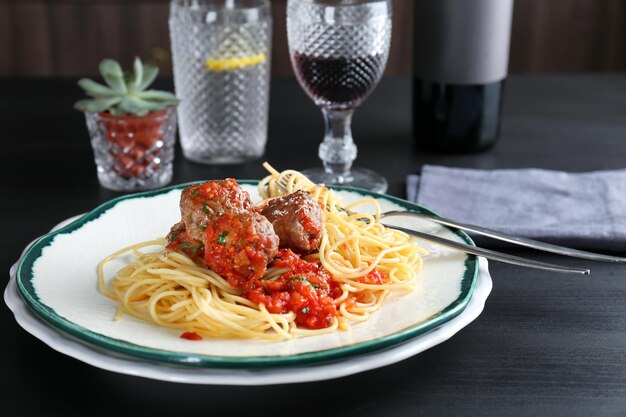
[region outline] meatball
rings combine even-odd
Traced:
[[[244,292],[250,291],[254,286],[254,282],[264,274],[268,264],[274,257],[278,249],[279,239],[274,230],[271,223],[263,216],[254,212],[228,212],[211,221],[204,234],[204,261],[209,268],[226,279],[234,287],[242,288]]]
[[[172,227],[166,238],[167,242],[166,248],[169,250],[185,254],[191,259],[199,265],[204,266],[204,255],[203,242],[189,237],[184,222],[181,221]]]
[[[280,247],[292,249],[294,252],[303,253],[314,251],[319,247],[322,235],[323,219],[323,213],[319,204],[302,191],[297,192],[271,200],[260,210],[261,214],[267,218],[273,225],[274,229],[280,240]]]
[[[186,227],[187,232],[191,238],[198,240],[202,240],[204,231],[212,220],[227,212],[243,212],[249,210],[252,205],[249,194],[241,189],[234,179],[230,178],[224,180],[212,181],[201,184],[196,184],[186,187],[182,192],[180,204],[182,219]]]

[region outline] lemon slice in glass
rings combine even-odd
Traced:
[[[205,62],[207,70],[216,72],[229,71],[256,66],[266,61],[267,55],[254,39],[248,34],[243,34],[234,32],[230,32],[221,39],[220,45],[217,49]]]
[[[208,58],[206,61],[206,66],[209,71],[221,72],[222,71],[232,71],[236,69],[251,67],[264,62],[267,58],[265,53],[259,53],[257,54],[238,57],[226,58]]]

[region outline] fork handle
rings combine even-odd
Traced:
[[[547,243],[527,238],[519,237],[478,226],[464,223],[449,219],[426,214],[406,211],[390,211],[384,213],[382,217],[403,216],[409,216],[429,220],[443,225],[489,237],[495,239],[538,250],[572,257],[597,261],[620,263],[626,263],[626,258],[594,253]]]
[[[543,270],[554,272],[567,273],[582,274],[586,275],[590,273],[590,269],[568,267],[554,264],[537,261],[491,250],[465,244],[440,237],[393,225],[384,224],[385,227],[395,229],[424,240],[444,246],[470,254],[484,257],[493,260],[520,266],[528,267]]]

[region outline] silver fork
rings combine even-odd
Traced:
[[[550,252],[572,257],[580,258],[597,261],[617,262],[621,263],[626,262],[626,258],[617,257],[593,253],[546,243],[530,239],[513,236],[478,226],[466,224],[452,220],[425,214],[408,211],[389,211],[381,214],[381,218],[397,216],[409,216],[429,220],[452,228],[472,232],[500,240],[538,250]],[[401,231],[417,238],[469,254],[484,257],[488,259],[520,266],[561,273],[590,274],[590,269],[570,267],[533,260],[462,243],[403,227],[386,224],[382,224],[386,227]],[[286,190],[286,182],[277,181],[278,186]],[[347,214],[356,214],[350,212],[346,210]]]
[[[427,220],[450,227],[489,237],[498,240],[538,250],[566,256],[597,261],[617,263],[626,263],[626,258],[601,254],[570,248],[543,242],[532,239],[516,236],[482,227],[424,213],[420,213],[408,211],[390,211],[381,214],[381,218],[387,217],[404,216],[408,216]]]

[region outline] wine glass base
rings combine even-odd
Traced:
[[[386,192],[388,185],[387,180],[382,176],[371,170],[363,168],[352,168],[348,176],[343,176],[326,172],[323,168],[311,168],[302,171],[310,180],[316,183],[321,183],[327,185],[332,185],[347,186],[365,189],[380,193]]]

